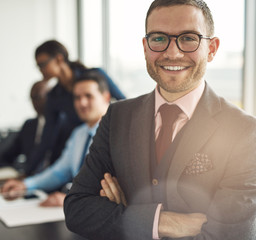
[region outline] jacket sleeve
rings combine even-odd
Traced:
[[[67,226],[70,230],[75,232],[84,237],[95,240],[102,239],[114,240],[135,239],[145,240],[152,239],[153,218],[158,204],[147,204],[129,205],[126,207],[121,204],[117,204],[108,200],[107,198],[98,196],[101,188],[100,182],[103,178],[104,173],[108,172],[115,176],[115,171],[112,165],[108,139],[109,139],[109,134],[108,127],[111,109],[108,112],[101,122],[90,148],[90,153],[87,155],[86,160],[78,175],[74,179],[72,187],[65,200],[64,205],[65,218]]]
[[[240,133],[232,148],[232,152],[230,154],[228,163],[221,181],[218,185],[210,205],[206,213],[208,222],[203,225],[201,234],[192,239],[195,240],[215,240],[219,239],[232,240],[251,240],[255,239],[256,233],[256,182],[256,146],[255,121],[240,122],[240,129],[236,130]]]
[[[29,128],[29,124],[30,120],[26,120],[21,129],[17,134],[13,140],[7,147],[3,152],[1,158],[1,164],[4,165],[12,165],[19,154],[25,154],[23,147],[22,149],[23,144],[22,143],[23,137],[25,134],[29,134],[26,131],[27,128]]]
[[[47,168],[45,169],[41,172],[32,176],[25,178],[24,182],[26,186],[26,188],[30,190],[35,189],[41,189],[48,192],[56,190],[72,180],[72,174],[71,172],[72,164],[74,161],[74,156],[73,152],[74,152],[76,148],[74,138],[75,138],[75,134],[74,132],[68,140],[66,146],[63,151],[61,155],[56,161],[56,162],[51,165]]]

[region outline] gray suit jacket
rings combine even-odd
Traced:
[[[202,232],[195,237],[181,238],[192,240],[250,240],[255,239],[255,230],[253,226],[256,210],[256,120],[218,96],[217,97],[207,84],[205,90],[191,119],[186,125],[182,136],[175,151],[165,182],[166,210],[184,213],[200,212],[207,215],[208,222],[203,225]],[[152,199],[152,181],[150,167],[150,159],[155,153],[151,146],[154,139],[154,92],[140,97],[112,104],[101,122],[95,137],[85,164],[76,178],[64,204],[67,226],[73,231],[92,240],[99,239],[132,239],[145,240],[152,239],[152,232],[154,216],[157,205]],[[111,202],[106,198],[99,197],[100,182],[105,172],[109,172],[117,177],[128,201],[128,208]]]

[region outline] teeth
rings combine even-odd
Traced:
[[[163,68],[167,70],[174,71],[179,71],[185,69],[185,67],[177,66],[164,66]]]

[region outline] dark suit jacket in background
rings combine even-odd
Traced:
[[[8,146],[3,151],[1,155],[1,165],[3,166],[7,165],[12,166],[19,155],[24,155],[26,159],[26,161],[25,165],[29,165],[31,164],[30,159],[30,157],[32,153],[35,149],[36,148],[35,143],[35,138],[38,122],[38,118],[32,118],[34,119],[30,119],[26,120],[21,129],[16,136]]]
[[[255,240],[256,186],[256,120],[218,96],[206,85],[205,90],[191,119],[184,127],[182,136],[175,150],[165,181],[165,190],[162,194],[165,199],[165,210],[181,213],[192,213],[197,212],[206,214],[208,221],[202,228],[202,232],[195,237],[179,238],[185,240]],[[147,240],[152,239],[152,230],[155,211],[158,203],[153,201],[152,194],[152,181],[150,163],[150,159],[155,156],[155,151],[151,144],[154,140],[154,106],[155,102],[154,92],[137,98],[112,104],[102,121],[95,137],[85,164],[78,175],[74,180],[72,188],[65,201],[64,207],[67,226],[73,231],[92,240],[103,239],[130,240]],[[99,196],[100,182],[106,172],[116,175],[128,201],[128,207],[112,202],[105,198]]]

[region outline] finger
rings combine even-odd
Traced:
[[[108,184],[110,188],[112,193],[113,193],[115,200],[116,203],[119,204],[121,203],[121,195],[118,188],[119,184],[117,182],[117,186],[115,181],[114,181],[112,176],[108,173],[107,172],[104,176],[104,177]]]
[[[14,191],[18,192],[16,191],[24,191],[26,187],[25,186],[23,182],[21,181],[14,180],[10,180],[6,182],[3,186],[1,191],[2,193],[7,192]]]
[[[120,186],[116,177],[112,177],[112,179],[116,186],[119,191],[122,192],[122,190]]]
[[[15,190],[10,190],[12,191],[5,192],[1,195],[5,198],[3,199],[10,200],[14,200],[24,195],[24,192],[21,193]]]
[[[11,189],[13,185],[13,181],[12,180],[8,180],[10,181],[5,182],[3,186],[2,187],[1,192],[7,192],[11,190],[9,189]]]
[[[100,196],[102,197],[106,197],[106,194],[104,190],[102,188],[100,191]]]
[[[121,201],[123,204],[123,205],[127,206],[127,203],[124,192],[122,190],[118,182],[116,177],[113,177],[113,181],[114,181],[117,187],[119,192],[120,192],[121,197]]]
[[[110,201],[115,201],[115,197],[111,190],[111,189],[108,183],[104,178],[101,182],[101,185],[106,195],[106,197],[108,197]]]
[[[8,181],[2,189],[1,193],[4,198],[8,200],[13,200],[24,195],[25,193],[25,189],[20,186],[17,182],[13,181]]]
[[[40,203],[40,206],[47,207],[52,206],[56,206],[57,204],[56,199],[54,195],[49,195],[47,199]]]
[[[49,206],[49,199],[48,201],[49,198],[46,199],[46,200],[40,203],[40,206],[45,207],[45,206]]]
[[[56,206],[63,207],[64,204],[64,200],[66,196],[67,195],[61,192],[56,192],[55,196]]]

